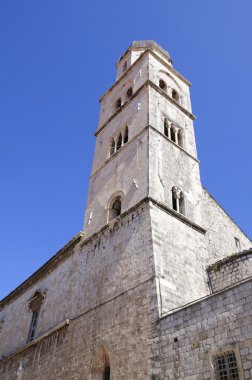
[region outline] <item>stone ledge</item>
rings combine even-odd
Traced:
[[[148,82],[149,82],[150,87],[151,87],[157,91],[157,92],[168,100],[185,114],[193,120],[197,119],[196,118],[196,116],[192,114],[192,113],[188,111],[171,97],[163,90],[159,87],[153,82],[149,80]]]
[[[193,222],[185,216],[177,212],[171,208],[158,201],[151,197],[148,197],[149,200],[156,206],[160,208],[164,211],[168,213],[185,224],[199,232],[205,235],[207,231],[204,228]]]
[[[177,71],[171,66],[169,65],[160,57],[150,49],[146,49],[140,56],[124,73],[105,93],[100,97],[99,102],[102,102],[103,98],[119,83],[125,78],[132,69],[132,68],[136,66],[138,62],[140,62],[148,53],[150,54],[161,63],[170,71],[176,76],[189,86],[192,84]]]
[[[164,91],[158,87],[155,83],[150,80],[148,80],[141,86],[140,86],[136,92],[117,110],[105,121],[105,123],[93,134],[97,137],[102,130],[123,110],[142,90],[144,88],[148,86],[152,87],[155,90],[162,96],[166,98],[168,100],[174,105],[181,111],[194,121],[196,117],[192,113],[188,111],[177,102]]]
[[[184,149],[180,146],[174,142],[162,133],[154,127],[151,125],[148,126],[148,127],[160,135],[164,137],[164,139],[168,141],[176,147],[178,148],[184,153],[197,162],[200,163],[200,161],[189,153]]]
[[[126,217],[131,213],[139,208],[144,204],[149,204],[151,203],[163,210],[190,227],[201,233],[205,235],[207,231],[204,228],[193,222],[189,219],[183,215],[175,211],[169,207],[149,196],[147,196],[138,202],[115,219],[108,223],[102,227],[97,231],[91,235],[85,238],[85,233],[83,234],[84,238],[80,243],[80,247],[84,246],[107,230],[108,230],[117,222],[119,222]]]
[[[149,129],[151,129],[157,133],[161,136],[163,136],[165,140],[169,141],[171,144],[179,149],[185,154],[189,157],[196,161],[198,164],[200,161],[189,153],[184,149],[177,144],[175,143],[159,131],[154,127],[152,125],[148,124],[135,136],[130,140],[129,140],[127,144],[123,145],[120,149],[111,156],[106,159],[106,161],[99,166],[90,176],[89,178],[91,179],[95,174],[101,170],[110,162],[116,157],[118,156],[120,152],[124,150],[128,146],[138,138],[140,137],[143,132]]]
[[[226,264],[230,263],[239,259],[246,256],[252,255],[252,248],[249,249],[244,251],[243,251],[235,253],[229,256],[217,261],[206,268],[207,272],[209,272],[217,270]]]
[[[144,88],[148,86],[149,82],[149,80],[147,80],[143,85],[139,87],[125,103],[121,105],[121,107],[112,114],[105,122],[94,134],[97,137],[98,134],[123,110],[142,90]]]
[[[161,320],[180,312],[200,303],[206,301],[210,300],[221,294],[238,287],[241,285],[252,282],[252,276],[247,278],[220,290],[216,292],[195,300],[179,307],[170,310],[166,312],[157,320],[157,323]]]
[[[117,151],[112,155],[105,160],[93,173],[92,172],[89,178],[91,178],[98,172],[102,169],[111,161],[116,157],[120,154],[119,153],[123,151],[128,146],[141,136],[143,133],[144,132],[148,129],[149,125],[147,125],[136,135],[125,144]]]
[[[1,359],[0,360],[0,365],[4,362],[19,354],[29,348],[36,345],[38,343],[46,338],[64,327],[69,325],[71,320],[67,319],[55,327],[39,337],[28,343],[13,353]]]

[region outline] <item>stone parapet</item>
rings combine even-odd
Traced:
[[[209,279],[209,284],[212,292],[217,292],[239,282],[252,276],[252,249],[250,249],[230,256],[218,261],[207,268]]]

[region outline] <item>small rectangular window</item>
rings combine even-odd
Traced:
[[[235,354],[233,351],[227,351],[229,352],[222,353],[214,356],[214,368],[215,372],[216,380],[240,380],[239,376]]]
[[[240,250],[241,248],[241,244],[239,239],[235,237],[235,244],[237,249]]]

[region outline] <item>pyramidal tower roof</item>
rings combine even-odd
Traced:
[[[153,40],[141,40],[137,41],[133,41],[133,42],[130,46],[123,54],[120,58],[118,62],[119,63],[125,56],[129,51],[136,50],[141,50],[145,49],[156,50],[160,53],[165,56],[165,58],[172,62],[172,60],[169,54],[169,53]]]

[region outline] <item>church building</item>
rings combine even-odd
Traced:
[[[190,96],[190,82],[175,70],[169,53],[152,40],[134,41],[118,61],[116,81],[100,99],[100,114],[98,127],[95,133],[96,143],[83,230],[77,234],[46,263],[0,302],[0,380],[244,380],[252,378],[252,242],[201,184]]]

